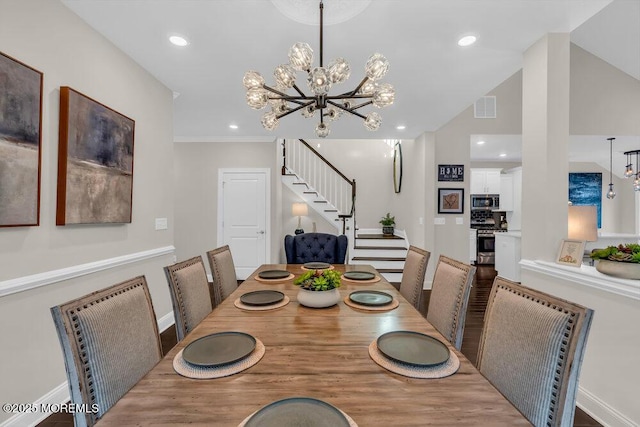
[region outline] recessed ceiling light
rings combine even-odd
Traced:
[[[230,124],[229,127],[231,129],[238,129],[238,125],[236,124]]]
[[[404,125],[400,125],[396,126],[396,129],[399,130],[405,130],[406,128],[406,126]]]
[[[506,153],[503,153],[499,154],[499,157],[505,157],[508,155]]]
[[[469,46],[475,43],[477,39],[476,38],[476,37],[472,35],[467,35],[469,36],[465,36],[459,39],[458,44],[458,45],[463,47],[465,46]]]
[[[188,45],[189,43],[187,39],[181,36],[177,35],[173,35],[169,37],[169,41],[173,44],[177,46],[183,47]]]
[[[481,141],[477,141],[477,145],[481,145],[485,144],[485,141],[483,140],[479,140]]]

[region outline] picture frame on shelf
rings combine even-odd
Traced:
[[[559,251],[556,259],[556,263],[563,265],[571,266],[579,268],[582,264],[586,242],[584,240],[562,239],[560,245]]]
[[[97,101],[69,87],[60,87],[60,112],[56,225],[83,224],[132,223],[132,210],[135,121]]]
[[[438,188],[438,214],[460,214],[464,212],[464,188]]]
[[[0,136],[0,227],[38,226],[40,214],[40,196],[42,129],[43,73],[1,52],[0,54]]]

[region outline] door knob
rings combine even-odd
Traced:
[[[265,231],[263,230],[259,231],[257,231],[257,234],[265,234]]]

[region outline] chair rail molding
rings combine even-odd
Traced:
[[[150,259],[161,256],[170,255],[175,253],[175,247],[171,245],[139,252],[73,266],[3,281],[0,282],[0,298],[13,294],[53,284],[86,275],[120,266]]]

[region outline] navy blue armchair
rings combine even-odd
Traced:
[[[288,264],[303,264],[309,262],[324,262],[334,264],[344,264],[348,245],[348,240],[346,235],[335,235],[323,233],[304,233],[293,236],[289,235],[285,236],[284,246]]]

